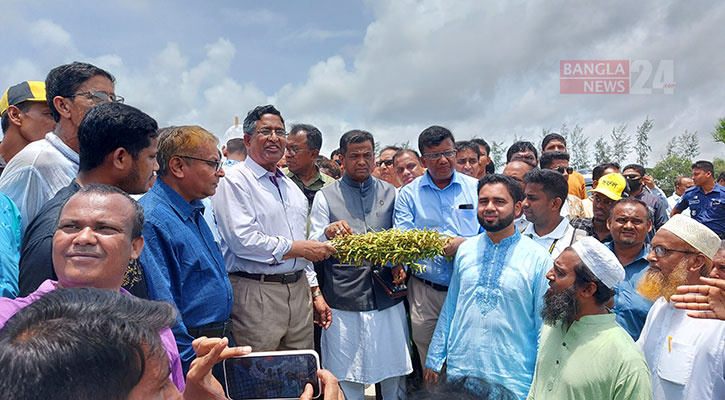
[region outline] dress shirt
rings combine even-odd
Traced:
[[[645,259],[650,250],[650,246],[646,243],[641,251],[634,260],[624,266],[625,278],[615,285],[614,308],[612,311],[616,314],[616,322],[629,333],[635,341],[639,338],[642,328],[644,325],[649,311],[652,305],[651,301],[640,295],[636,289],[639,282],[649,268],[649,262]],[[614,245],[612,241],[604,244],[614,253]]]
[[[0,192],[0,297],[15,298],[18,294],[18,265],[19,261],[22,236],[21,231],[21,217],[18,209],[10,198]]]
[[[311,287],[318,286],[316,275],[311,262],[301,257],[284,259],[283,256],[291,249],[293,241],[306,240],[306,225],[308,213],[308,201],[298,186],[278,169],[273,173],[263,168],[250,157],[243,162],[226,169],[226,175],[219,183],[216,193],[212,198],[220,234],[222,238],[222,251],[228,272],[241,271],[254,274],[279,274],[304,270]],[[272,181],[276,179],[277,185]]]
[[[23,308],[31,304],[39,299],[44,295],[58,288],[58,282],[51,280],[47,280],[39,286],[37,290],[25,297],[20,297],[16,299],[0,298],[0,329],[2,329],[10,318]],[[170,378],[179,391],[183,392],[185,385],[185,380],[180,361],[179,354],[173,334],[170,328],[166,327],[159,332],[162,344],[168,355],[170,367]],[[126,290],[121,287],[120,292],[128,294]]]
[[[561,252],[572,244],[573,241],[575,228],[570,225],[568,216],[563,218],[554,230],[543,236],[539,236],[535,231],[534,224],[529,224],[522,234],[530,238],[545,249],[551,255],[552,259],[556,259]]]
[[[686,190],[676,207],[679,211],[689,207],[690,211],[690,216],[697,221],[703,224],[719,235],[725,234],[725,187],[716,183],[714,187],[710,192],[706,194],[703,189],[698,186],[694,186]]]
[[[614,314],[585,315],[567,327],[561,322],[554,326],[544,325],[542,332],[534,379],[527,400],[564,400],[568,399],[607,400],[648,400],[652,398],[650,374],[644,358],[629,335],[616,323]]]
[[[0,192],[4,193],[14,201],[19,208],[22,217],[23,231],[39,211],[43,204],[50,199],[62,188],[68,185],[76,177],[79,166],[79,155],[62,141],[58,136],[51,132],[41,140],[30,143],[11,159],[0,178]]]
[[[593,218],[575,218],[570,221],[570,223],[574,228],[583,230],[589,236],[594,237],[598,239],[603,243],[608,242],[613,240],[611,234],[607,234],[606,238],[600,239],[597,237],[596,232],[593,226]]]
[[[651,308],[637,345],[643,353],[649,366],[652,379],[653,399],[658,400],[687,400],[722,399],[725,392],[725,322],[718,320],[697,319],[686,316],[687,310],[675,309],[672,303],[667,301],[664,297],[660,297]]]
[[[396,200],[394,216],[394,228],[405,230],[426,228],[436,230],[441,234],[453,236],[472,237],[482,231],[477,217],[478,195],[476,179],[454,171],[450,184],[443,189],[438,188],[433,181],[428,172],[401,188]],[[432,260],[419,260],[425,271],[414,275],[445,287],[449,285],[452,271],[452,262],[441,256],[437,256]]]
[[[671,213],[672,209],[676,207],[677,203],[680,201],[681,197],[675,193],[674,193],[669,197],[667,198],[668,208],[668,214]],[[681,212],[685,215],[690,215],[690,212],[689,207],[684,210]]]
[[[549,287],[545,275],[554,265],[550,255],[536,243],[517,232],[495,245],[485,233],[462,243],[456,254],[452,279],[428,352],[426,367],[439,372],[446,361],[448,377],[476,376],[504,386],[511,390],[522,400],[526,397],[533,377],[540,331],[542,324],[541,310],[543,305],[543,295]]]
[[[209,324],[226,322],[230,318],[233,302],[232,290],[218,246],[214,241],[212,234],[202,215],[203,206],[199,200],[188,202],[164,182],[160,177],[151,190],[140,199],[139,203],[144,207],[145,221],[143,232],[145,246],[140,256],[139,260],[145,271],[149,297],[154,300],[166,301],[174,304],[179,312],[176,325],[173,329],[185,372],[195,356],[191,343],[194,338],[188,334],[188,328],[195,328]]]
[[[309,205],[311,206],[317,191],[318,191],[323,187],[336,181],[336,180],[328,175],[323,173],[318,170],[316,175],[308,185],[305,184],[300,177],[285,168],[281,170],[301,189],[308,200]]]

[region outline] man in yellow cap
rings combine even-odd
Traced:
[[[24,81],[7,89],[0,100],[0,113],[3,136],[0,146],[0,175],[9,161],[29,143],[42,139],[46,133],[56,127],[46,100],[45,83],[38,81]]]
[[[596,188],[592,190],[593,218],[575,218],[571,220],[570,224],[576,228],[581,229],[587,232],[589,236],[593,236],[602,242],[607,242],[612,240],[607,224],[611,208],[614,203],[622,198],[622,194],[626,187],[626,179],[619,173],[611,173],[601,177],[598,181]]]

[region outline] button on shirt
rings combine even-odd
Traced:
[[[396,200],[394,216],[394,228],[405,230],[429,228],[435,230],[444,235],[470,237],[477,235],[482,230],[477,218],[478,193],[476,179],[467,176],[454,171],[451,181],[444,189],[438,188],[433,181],[428,172],[401,188]],[[452,261],[447,261],[443,256],[437,256],[432,260],[419,260],[425,271],[414,275],[440,285],[449,286],[453,267]]]
[[[219,230],[222,238],[222,251],[228,272],[241,271],[256,274],[279,274],[304,270],[311,287],[318,286],[312,263],[304,258],[295,258],[281,259],[291,249],[293,241],[306,240],[306,230],[308,210],[308,201],[298,186],[278,169],[274,172],[267,171],[250,157],[243,162],[233,166],[226,171],[226,175],[220,182],[216,192],[212,199]]]
[[[689,207],[690,211],[690,216],[697,221],[705,225],[718,235],[725,234],[725,187],[716,183],[712,191],[706,194],[703,189],[698,186],[694,186],[686,190],[675,207],[679,210],[683,210]]]
[[[158,179],[152,189],[139,200],[144,209],[146,222],[143,231],[145,246],[139,259],[144,269],[146,275],[149,297],[154,300],[166,301],[175,305],[180,314],[177,318],[177,324],[173,329],[185,371],[195,356],[191,343],[194,338],[188,334],[188,328],[214,323],[226,322],[231,314],[233,303],[232,291],[220,252],[211,232],[202,215],[203,206],[199,200],[188,202],[170,187],[162,179]]]
[[[0,192],[4,193],[14,201],[19,208],[22,218],[23,231],[40,210],[44,203],[50,199],[62,188],[70,184],[77,174],[79,166],[79,155],[62,141],[58,136],[51,132],[44,139],[30,143],[11,159],[0,178]]]
[[[564,217],[553,231],[543,236],[539,236],[535,231],[534,224],[529,224],[522,234],[528,237],[548,251],[551,255],[552,259],[556,259],[561,252],[572,244],[575,228],[569,224],[569,217]]]
[[[647,315],[652,305],[652,302],[640,295],[636,289],[640,280],[645,274],[649,266],[649,262],[645,259],[650,250],[650,246],[645,244],[642,250],[637,256],[635,260],[624,266],[625,278],[617,283],[614,288],[616,292],[614,298],[615,305],[613,311],[616,315],[616,322],[629,333],[633,340],[637,340],[646,321]],[[604,244],[614,253],[614,246],[612,241]]]

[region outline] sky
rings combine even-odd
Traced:
[[[608,137],[614,127],[625,123],[631,136],[647,116],[652,120],[650,167],[661,158],[670,139],[686,131],[699,133],[701,158],[723,157],[724,144],[714,142],[710,134],[719,118],[725,117],[725,1],[534,1],[426,0],[272,1],[162,1],[122,0],[57,2],[0,0],[0,89],[25,80],[43,80],[50,68],[76,60],[93,63],[111,72],[117,78],[116,93],[157,120],[160,126],[199,124],[223,139],[226,130],[256,105],[275,103],[287,123],[311,123],[323,131],[323,155],[338,147],[340,135],[351,129],[368,129],[381,145],[408,142],[416,149],[418,133],[432,124],[450,128],[458,141],[478,137],[508,145],[517,137],[539,144],[543,128],[560,131],[562,124],[581,126],[592,147],[599,136]],[[650,90],[649,94],[561,94],[561,60],[627,60],[632,69],[629,84]],[[669,95],[656,82],[675,84]]]

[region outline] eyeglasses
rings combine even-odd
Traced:
[[[289,135],[288,134],[284,129],[261,129],[255,132],[256,133],[266,137],[270,136],[274,134],[279,137],[285,138]]]
[[[473,165],[478,164],[479,162],[478,158],[461,158],[456,160],[457,164],[463,166],[467,164],[467,163]]]
[[[637,180],[641,179],[641,176],[636,175],[632,174],[628,174],[626,175],[622,175],[628,180]]]
[[[666,247],[660,245],[652,248],[657,257],[664,257],[668,254],[672,252],[677,252],[687,254],[696,254],[696,252],[682,250],[666,248]]]
[[[388,167],[393,165],[393,160],[391,159],[387,159],[389,160],[380,160],[375,162],[375,165],[379,167],[384,166],[382,165],[388,166]]]
[[[66,97],[70,98],[78,96],[88,96],[94,103],[99,104],[97,103],[114,102],[122,103],[126,100],[121,96],[98,90],[96,91],[92,91],[82,92],[76,93]]]
[[[299,153],[306,152],[304,151],[309,151],[309,149],[300,149],[292,147],[287,147],[286,151],[288,152],[290,156],[294,156]]]
[[[571,167],[567,167],[559,166],[553,169],[555,170],[561,174],[564,174],[565,170],[567,174],[572,174],[573,172],[573,168]]]
[[[436,152],[423,154],[423,156],[426,160],[433,161],[439,160],[442,157],[449,158],[454,158],[457,153],[456,150],[448,150],[446,151],[440,152]]]
[[[221,160],[211,160],[190,156],[180,155],[176,155],[176,158],[177,157],[196,160],[204,162],[215,170],[215,172],[219,172],[223,164]]]

